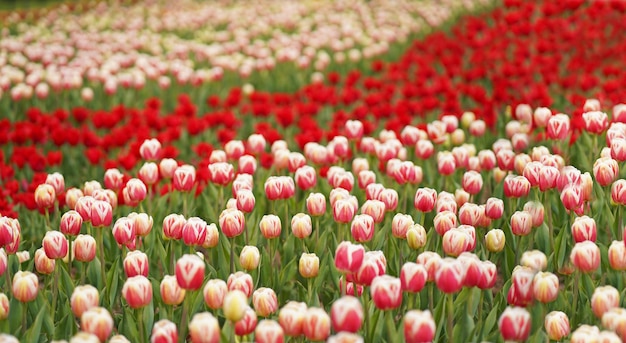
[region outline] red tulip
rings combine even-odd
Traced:
[[[330,316],[331,314],[331,322],[334,330],[337,332],[345,331],[346,332],[357,333],[360,329],[363,322],[364,314],[363,308],[359,299],[352,296],[343,296],[335,301],[331,307]]]
[[[531,320],[529,312],[526,309],[518,307],[507,307],[501,315],[498,321],[498,325],[501,334],[505,341],[512,341],[521,342],[526,340],[529,335],[531,326]]]
[[[205,269],[205,263],[197,255],[191,254],[186,254],[177,260],[175,271],[177,281],[180,287],[186,290],[196,290],[200,288],[203,282]]]
[[[151,343],[163,343],[178,342],[178,330],[177,325],[167,319],[163,319],[156,322],[152,328]]]
[[[396,278],[386,275],[381,275],[374,278],[371,284],[371,295],[374,305],[381,310],[388,310],[396,308],[400,306],[402,302],[402,290],[400,278]]]
[[[58,231],[47,231],[42,241],[43,248],[47,257],[51,259],[58,259],[63,258],[67,255],[68,251],[68,241],[62,233]]]
[[[406,312],[404,316],[404,336],[406,343],[415,343],[432,342],[435,336],[436,330],[435,322],[430,311],[409,310],[411,311]]]
[[[362,264],[364,259],[365,253],[363,246],[346,241],[342,241],[337,247],[335,254],[335,266],[340,272],[345,273],[354,273],[358,271]]]
[[[303,323],[303,332],[306,338],[311,341],[324,341],[330,334],[330,323],[331,321],[329,316],[323,309],[319,308],[312,307],[307,309],[304,316]]]
[[[148,278],[142,275],[139,275],[128,278],[124,284],[122,290],[122,294],[124,298],[130,307],[134,309],[143,308],[151,303],[153,294],[152,290],[152,286]]]

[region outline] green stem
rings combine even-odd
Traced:
[[[7,254],[7,267],[5,273],[7,289],[7,291],[12,291],[11,269],[11,261],[13,254]]]
[[[81,270],[80,285],[84,285],[87,269],[87,262],[81,262]]]
[[[578,299],[579,295],[578,293],[579,291],[579,287],[580,271],[576,270],[575,272],[574,270],[573,292],[572,309],[572,327],[577,327],[577,322],[573,319],[577,317],[576,315]]]
[[[21,333],[23,337],[25,333],[27,328],[28,307],[28,303],[26,302],[23,303],[22,320]]]
[[[183,301],[183,305],[181,317],[181,322],[180,330],[181,334],[179,337],[179,341],[180,343],[184,343],[186,342],[188,325],[188,309],[192,292],[188,292],[185,296],[185,297]]]
[[[52,290],[53,296],[51,306],[51,313],[52,321],[55,322],[56,307],[58,296],[59,271],[59,267],[57,262],[60,260],[56,260],[58,261],[55,261],[55,266],[53,272],[54,276],[52,277],[54,278],[52,286]]]
[[[136,310],[136,313],[138,321],[139,337],[139,341],[142,343],[146,343],[145,333],[146,329],[144,323],[143,316],[143,312],[144,308],[143,307]]]
[[[387,314],[387,325],[388,335],[387,333],[388,338],[388,342],[392,342],[396,341],[394,338],[396,329],[393,316],[393,311],[389,310]]]
[[[230,272],[231,274],[235,273],[234,256],[234,238],[230,238]]]
[[[98,240],[98,244],[99,256],[102,283],[103,287],[106,286],[105,266],[104,253],[104,241],[103,234],[104,228],[96,228]]]
[[[446,295],[447,299],[447,322],[446,333],[448,338],[448,342],[450,343],[454,343],[454,338],[452,334],[453,330],[454,309],[453,302],[453,294],[452,293]]]

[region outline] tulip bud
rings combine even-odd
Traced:
[[[353,273],[357,272],[363,262],[364,257],[365,253],[363,246],[356,244],[352,244],[351,242],[343,241],[337,247],[335,254],[335,266],[340,272],[345,273]]]
[[[192,190],[195,184],[196,180],[196,171],[194,166],[188,165],[184,165],[176,168],[173,174],[172,179],[172,184],[175,190],[183,192],[188,192]]]
[[[254,287],[253,281],[250,275],[243,272],[237,272],[230,275],[227,281],[228,290],[230,291],[235,290],[239,290],[243,292],[247,297],[251,297]]]
[[[557,299],[559,288],[559,281],[556,275],[549,273],[540,272],[535,275],[533,282],[533,290],[534,298],[540,302],[545,303],[551,302]]]
[[[430,311],[409,310],[411,311],[406,312],[404,316],[404,336],[406,343],[413,343],[432,342],[435,336],[436,330],[435,322]]]
[[[326,211],[326,203],[325,196],[321,193],[311,193],[306,200],[307,211],[308,211],[310,215],[315,217],[323,215]]]
[[[608,255],[609,263],[612,269],[620,271],[626,270],[626,246],[624,241],[613,241],[608,250]]]
[[[248,305],[247,302],[247,297],[245,293],[239,290],[231,290],[226,294],[224,298],[222,307],[225,318],[231,322],[235,323],[243,318],[246,309]]]
[[[186,291],[179,286],[175,276],[171,275],[165,275],[163,279],[160,284],[160,294],[162,299],[165,304],[170,305],[177,305],[181,304],[184,299]]]
[[[43,183],[39,185],[36,189],[34,194],[35,202],[38,208],[43,209],[49,209],[53,207],[56,199],[56,193],[54,187],[48,184]]]
[[[569,320],[566,314],[562,312],[558,311],[552,311],[546,315],[544,322],[544,327],[548,336],[550,340],[559,341],[568,336],[570,332],[570,327]]]
[[[82,226],[83,220],[79,213],[73,210],[71,210],[63,214],[61,218],[60,227],[60,231],[64,234],[70,235],[71,236],[75,236],[79,234]]]
[[[587,241],[595,242],[597,234],[596,224],[594,219],[587,216],[580,217],[576,217],[573,222],[571,226],[572,235],[576,243]]]
[[[144,307],[151,303],[153,294],[152,290],[152,286],[148,278],[142,275],[136,275],[138,276],[129,277],[124,284],[122,290],[122,294],[124,298],[128,304],[131,308],[136,309]]]
[[[30,272],[17,271],[13,277],[13,297],[19,301],[24,303],[32,301],[36,298],[39,291],[39,281],[36,275]]]
[[[186,220],[184,216],[179,214],[170,214],[164,218],[162,228],[163,226],[163,235],[168,239],[172,239],[177,240],[182,238],[182,232],[184,227],[186,223]]]
[[[511,217],[510,222],[512,234],[519,236],[525,236],[531,233],[532,225],[532,218],[531,214],[525,211],[516,211]]]
[[[597,245],[593,242],[589,241],[584,241],[586,242],[576,243],[572,250],[570,256],[570,260],[574,266],[583,272],[593,272],[599,267],[600,263],[600,251]]]
[[[252,299],[253,305],[257,315],[264,317],[269,317],[273,313],[278,310],[278,302],[277,297],[275,293],[271,288],[261,287],[254,292]]]
[[[307,309],[304,316],[303,323],[303,332],[305,336],[308,340],[315,341],[324,341],[330,334],[330,323],[331,321],[329,316],[324,310],[320,308],[316,308],[312,307]]]
[[[409,292],[416,293],[421,291],[425,284],[428,278],[428,274],[426,269],[423,265],[410,262],[406,262],[401,269],[400,277],[402,288],[402,290]]]
[[[153,138],[154,139],[148,139],[144,140],[144,141],[140,147],[139,152],[141,156],[144,160],[157,160],[160,158],[161,150],[161,144],[158,140]]]
[[[92,261],[95,257],[96,251],[96,241],[92,236],[80,234],[75,238],[73,247],[74,257],[77,261],[84,262],[88,262]]]
[[[178,342],[178,330],[176,324],[166,319],[163,319],[156,322],[152,328],[151,343],[161,343]]]
[[[257,325],[255,329],[255,339],[257,343],[280,343],[284,342],[284,337],[285,333],[282,327],[277,322],[273,320],[269,320],[265,319],[260,321]]]
[[[82,314],[88,310],[92,308],[97,307],[99,303],[99,292],[94,286],[90,285],[84,285],[82,286],[77,286],[74,290],[71,296],[70,300],[71,308],[73,313],[77,318],[81,318]]]
[[[331,322],[333,327],[336,332],[346,331],[352,333],[357,333],[359,330],[362,324],[364,316],[363,308],[360,301],[356,298],[352,296],[343,296],[334,302],[331,308]]]
[[[457,226],[457,218],[454,212],[450,211],[443,211],[438,213],[437,214],[433,221],[434,226],[436,231],[440,236],[444,236],[446,232]]]
[[[313,253],[303,253],[299,261],[299,272],[302,277],[307,278],[312,278],[317,276],[319,271],[319,258]]]
[[[600,286],[595,289],[592,296],[591,301],[591,307],[595,316],[601,319],[605,313],[613,308],[619,307],[620,301],[620,295],[617,289],[611,286]]]
[[[189,333],[192,343],[219,343],[221,338],[220,335],[220,329],[218,320],[209,312],[201,312],[194,315],[189,323]]]
[[[55,271],[56,260],[48,258],[42,247],[35,252],[35,268],[38,273],[45,274],[50,274]]]
[[[204,278],[205,266],[204,262],[196,255],[190,254],[186,254],[177,260],[175,271],[177,281],[181,288],[188,290],[197,290],[201,287]]]
[[[291,225],[292,233],[298,238],[303,239],[309,236],[312,232],[312,224],[310,216],[303,213],[299,213],[292,217],[291,221]]]
[[[141,275],[147,277],[149,270],[149,261],[147,255],[141,251],[136,250],[128,253],[126,257],[123,262],[124,270],[127,278],[130,278],[134,276]]]
[[[112,212],[113,210],[111,204],[106,201],[100,200],[94,200],[91,206],[91,210],[90,217],[92,226],[97,227],[103,227],[110,226],[112,222]]]
[[[546,269],[547,265],[547,259],[546,255],[542,252],[538,250],[530,250],[532,251],[527,251],[522,254],[520,261],[520,265],[530,268],[538,272]]]
[[[235,324],[235,334],[239,336],[243,336],[251,334],[255,329],[257,325],[257,316],[254,310],[248,306],[245,311],[244,317]]]
[[[9,302],[8,298],[4,293],[0,293],[0,320],[4,320],[8,318],[9,312]]]
[[[259,226],[262,234],[265,238],[270,239],[279,237],[281,233],[282,228],[281,227],[281,221],[279,217],[275,215],[264,215],[259,222]]]
[[[505,341],[525,341],[529,335],[531,326],[531,321],[530,314],[526,309],[518,307],[507,307],[501,315],[498,321],[498,326],[501,334]]]
[[[418,250],[426,245],[427,235],[425,230],[422,225],[417,224],[413,224],[407,231],[406,236],[407,243],[411,249]]]
[[[256,246],[244,246],[240,254],[240,264],[243,269],[248,271],[256,269],[258,267],[260,260],[260,252]]]
[[[215,310],[219,308],[222,308],[225,295],[228,293],[228,288],[226,282],[220,279],[210,279],[206,284],[203,290],[203,294],[205,302],[209,308]]]
[[[81,314],[81,330],[94,335],[97,336],[100,342],[105,342],[110,335],[114,324],[113,319],[109,312],[105,308],[99,307],[93,307]]]
[[[402,302],[402,290],[400,278],[396,278],[386,275],[381,275],[374,278],[371,284],[371,297],[376,307],[381,310],[388,310],[396,308],[400,306]]]
[[[187,220],[182,229],[182,237],[185,244],[189,246],[198,246],[202,245],[205,241],[207,232],[207,223],[202,219],[198,217],[192,217]]]
[[[505,241],[506,239],[503,231],[499,229],[493,229],[488,231],[485,237],[485,244],[487,249],[491,252],[498,252],[502,251],[505,245]]]

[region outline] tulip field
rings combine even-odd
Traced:
[[[0,10],[0,342],[212,343],[217,342],[619,342],[626,341],[626,169],[626,2],[617,0],[507,0],[175,1],[90,1],[52,3],[35,9]]]

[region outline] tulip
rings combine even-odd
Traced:
[[[473,171],[469,171],[464,173],[462,181],[462,186],[464,190],[473,195],[477,194],[482,188],[483,182],[481,174],[477,172]]]
[[[620,271],[626,270],[626,244],[622,241],[613,241],[608,250],[608,255],[609,263],[612,269]]]
[[[310,215],[316,217],[323,215],[326,211],[326,202],[324,194],[320,193],[312,193],[307,197],[306,202],[307,210]]]
[[[307,309],[304,316],[303,321],[303,332],[305,336],[308,340],[315,341],[321,341],[325,340],[330,334],[331,319],[327,313],[323,309],[319,308],[312,307]]]
[[[281,326],[284,330],[286,335],[295,337],[301,335],[303,332],[303,327],[304,319],[307,309],[306,303],[301,303],[290,301],[280,310],[278,316],[278,320]]]
[[[391,212],[396,210],[398,203],[399,199],[398,198],[398,194],[396,190],[391,188],[387,188],[382,191],[378,200],[382,201],[384,203],[385,209],[387,212]]]
[[[134,221],[135,225],[135,232],[137,236],[144,237],[148,235],[152,229],[153,223],[153,218],[145,213],[137,213],[133,212],[128,215],[128,218]]]
[[[568,136],[570,129],[570,121],[569,117],[565,114],[556,114],[548,119],[546,130],[547,138],[555,140],[564,140]]]
[[[481,272],[480,273],[480,277],[478,280],[477,287],[482,290],[490,289],[494,287],[497,280],[497,268],[495,264],[489,261],[482,261],[480,268]]]
[[[424,213],[429,212],[433,210],[435,206],[437,195],[436,190],[429,188],[419,188],[416,192],[414,200],[414,207],[419,211]]]
[[[501,252],[505,245],[505,236],[503,231],[499,229],[493,229],[488,231],[485,237],[485,244],[487,249],[491,252]]]
[[[351,224],[351,234],[353,238],[356,242],[366,242],[370,241],[373,237],[374,233],[374,219],[370,215],[366,214],[359,214],[354,217]]]
[[[54,272],[56,263],[55,264],[55,259],[48,258],[43,248],[41,248],[35,251],[35,268],[38,273],[45,274],[51,274]]]
[[[264,317],[269,317],[270,315],[278,310],[278,302],[277,297],[275,293],[271,288],[261,287],[254,292],[252,298],[253,305],[257,315]]]
[[[363,262],[365,253],[363,246],[356,244],[352,244],[351,242],[343,241],[337,247],[335,254],[335,266],[340,272],[345,273],[354,273],[358,271],[360,267]]]
[[[443,237],[443,250],[445,254],[455,257],[459,255],[463,252],[472,250],[471,247],[472,243],[472,239],[469,234],[465,231],[457,228],[453,228],[445,233]]]
[[[402,302],[402,290],[400,278],[396,278],[386,275],[381,275],[374,278],[371,284],[371,288],[370,289],[373,302],[376,307],[381,310],[388,310],[396,308],[400,306]]]
[[[196,171],[194,167],[190,165],[184,165],[176,168],[172,176],[172,184],[175,190],[183,192],[188,192],[192,190],[196,181]]]
[[[335,202],[332,209],[333,211],[333,219],[338,223],[348,223],[352,221],[355,215],[356,211],[354,204],[351,200],[347,199],[340,199]]]
[[[139,179],[145,183],[146,185],[150,186],[156,183],[159,179],[159,169],[156,163],[152,162],[145,162],[139,170],[138,175]]]
[[[152,290],[152,286],[148,278],[142,275],[136,275],[138,276],[129,277],[124,284],[122,290],[122,294],[124,298],[128,304],[131,308],[136,309],[142,308],[150,304],[153,295]]]
[[[450,211],[444,211],[437,213],[433,221],[435,230],[440,236],[444,236],[446,232],[450,230],[454,227],[456,227],[457,222],[457,218],[454,212]]]
[[[365,253],[363,261],[359,269],[353,276],[355,282],[361,285],[365,285],[369,286],[372,282],[375,277],[385,274],[386,270],[386,260],[384,254],[380,251],[370,251]]]
[[[455,171],[456,167],[456,162],[454,156],[449,152],[440,152],[437,156],[437,163],[438,171],[441,175],[446,176],[451,175]]]
[[[261,219],[259,223],[260,230],[262,234],[266,239],[270,239],[280,237],[281,231],[282,231],[281,222],[280,218],[278,216],[270,214],[271,215],[264,215]]]
[[[244,246],[240,254],[240,264],[244,270],[250,271],[255,269],[258,267],[260,260],[260,253],[259,249],[255,246]]]
[[[161,154],[161,144],[158,140],[153,138],[154,139],[146,139],[139,148],[139,152],[142,158],[149,161],[158,160]]]
[[[585,241],[580,243],[576,243],[571,252],[570,256],[570,260],[574,266],[578,269],[583,272],[593,272],[599,267],[600,263],[600,251],[598,246],[593,242],[589,241]]]
[[[205,302],[209,308],[214,310],[222,308],[225,295],[228,293],[228,288],[226,282],[220,279],[210,279],[206,284],[203,290],[203,294]]]
[[[604,314],[608,311],[614,308],[619,307],[620,301],[620,295],[617,289],[611,286],[600,286],[595,289],[591,298],[591,307],[594,314],[597,318],[602,319]]]
[[[70,210],[63,214],[61,218],[60,226],[59,230],[64,234],[72,236],[75,236],[79,234],[82,226],[83,220],[79,213],[74,210]]]
[[[313,253],[303,253],[299,261],[299,272],[302,277],[307,278],[312,278],[317,276],[319,272],[319,258]]]
[[[176,278],[180,287],[186,290],[197,290],[201,287],[204,278],[205,266],[204,261],[194,254],[186,254],[177,260],[175,270]]]
[[[196,217],[190,217],[185,223],[182,229],[182,237],[185,244],[189,246],[198,246],[203,244],[206,238],[207,230],[207,223],[203,219]]]
[[[538,250],[532,250],[530,251],[525,251],[522,255],[520,261],[520,265],[528,267],[537,272],[545,270],[547,266],[547,259],[546,255],[542,252]]]
[[[406,237],[407,243],[411,249],[419,249],[425,246],[427,238],[427,235],[424,227],[418,224],[414,224],[407,230]]]
[[[141,180],[136,178],[132,178],[127,182],[126,187],[122,190],[125,202],[130,205],[135,205],[144,200],[147,194],[147,189],[145,184]]]
[[[48,231],[45,235],[42,241],[43,248],[48,258],[52,259],[56,259],[63,258],[67,255],[68,251],[68,243],[66,238],[61,232],[57,231]]]
[[[343,331],[353,333],[357,333],[360,329],[363,322],[364,312],[360,300],[352,296],[343,296],[334,302],[331,308],[331,322],[334,330],[337,332]]]
[[[230,321],[234,323],[242,319],[245,314],[245,311],[248,306],[247,301],[247,295],[243,292],[239,290],[230,290],[225,296],[223,302],[222,308],[225,318]]]
[[[417,260],[417,264],[421,264],[426,268],[428,275],[427,281],[434,281],[438,266],[442,259],[436,252],[426,251],[418,255]]]
[[[194,315],[189,323],[189,334],[192,343],[216,343],[220,342],[220,329],[218,320],[209,312],[201,312]]]
[[[10,244],[13,240],[14,239],[13,234],[14,230],[12,225],[13,219],[6,217],[2,216],[4,217],[0,217],[0,247],[4,247],[5,245]]]
[[[254,284],[251,276],[243,272],[237,272],[232,274],[228,277],[227,284],[229,291],[238,290],[242,291],[247,297],[251,296],[254,289]]]
[[[594,219],[587,216],[580,217],[576,217],[573,222],[571,226],[572,235],[576,243],[587,241],[595,242],[597,234],[596,224]]]
[[[36,275],[30,272],[17,271],[13,277],[13,297],[19,301],[24,303],[33,301],[37,298],[37,294],[39,291],[39,281]]]
[[[179,305],[183,302],[185,295],[186,291],[180,287],[177,281],[175,276],[171,275],[165,275],[160,284],[160,292],[161,298],[165,304],[170,305]]]
[[[292,197],[295,193],[295,186],[294,182],[292,178],[287,176],[271,176],[266,180],[264,188],[266,196],[269,200],[288,199]]]
[[[407,262],[401,267],[400,277],[402,288],[402,290],[407,292],[416,293],[420,292],[423,288],[428,278],[428,273],[426,269],[423,265],[411,262]]]
[[[601,186],[605,187],[610,185],[616,180],[619,175],[619,166],[617,161],[609,157],[603,157],[605,158],[600,158],[595,161],[593,167],[593,173],[596,180]]]
[[[244,215],[241,211],[234,209],[225,209],[220,215],[219,219],[220,227],[225,236],[229,238],[233,238],[242,234],[246,228],[246,219]]]
[[[255,329],[257,325],[257,316],[254,310],[248,306],[245,311],[244,317],[235,324],[235,334],[239,336],[244,336],[252,333]]]
[[[484,208],[482,208],[478,205],[471,203],[464,203],[459,210],[459,220],[461,224],[466,225],[479,226],[481,219],[484,215],[483,210],[484,212]]]
[[[84,262],[88,262],[92,261],[95,257],[96,253],[96,240],[91,236],[82,234],[78,235],[74,241],[73,249],[74,257],[77,261]]]
[[[548,336],[550,340],[559,341],[568,336],[570,332],[570,325],[569,320],[567,316],[564,312],[556,311],[552,311],[545,316],[544,323],[544,327]]]
[[[356,285],[356,287],[355,288],[355,283],[350,281],[346,283],[344,281],[343,277],[340,277],[339,282],[339,290],[342,294],[356,296],[361,296],[364,289],[364,285]]]
[[[382,201],[376,200],[366,200],[363,204],[361,208],[361,213],[364,214],[370,215],[373,219],[375,223],[379,223],[383,221],[385,212],[385,205]]]
[[[165,238],[177,240],[182,238],[183,229],[186,223],[186,220],[184,216],[179,214],[169,214],[164,218],[162,227],[163,229],[163,234]]]
[[[128,253],[123,262],[124,270],[127,278],[129,278],[140,275],[147,277],[149,270],[149,262],[147,254],[141,251],[137,250]]]
[[[10,308],[9,307],[9,300],[7,296],[3,293],[0,293],[0,320],[4,320],[8,317]]]
[[[178,329],[176,325],[172,322],[166,319],[162,319],[154,323],[152,330],[151,339],[151,343],[163,343],[178,342]]]
[[[459,291],[464,286],[466,271],[463,267],[463,265],[458,259],[446,258],[441,260],[436,268],[434,279],[438,288],[445,293],[454,293]]]
[[[312,232],[312,224],[310,216],[303,213],[299,213],[292,217],[291,221],[291,225],[292,233],[298,238],[303,239],[309,236]]]
[[[531,233],[532,225],[532,217],[530,213],[525,211],[516,211],[511,217],[510,222],[511,230],[514,235],[521,236],[525,236]]]
[[[519,198],[527,196],[530,190],[531,185],[529,181],[525,177],[521,176],[510,176],[505,177],[504,184],[504,196],[512,198]]]
[[[230,163],[224,162],[215,162],[217,163],[212,163],[208,165],[209,173],[209,178],[213,183],[221,186],[225,186],[232,182],[234,178],[234,167]]]
[[[505,341],[516,341],[518,342],[525,341],[529,335],[531,326],[531,321],[530,314],[526,309],[518,307],[507,307],[501,315],[498,321],[498,326],[501,334]]]
[[[434,320],[430,311],[409,310],[411,311],[406,312],[404,316],[404,338],[407,343],[413,343],[432,342],[435,336],[436,328]]]
[[[511,278],[511,286],[507,295],[507,301],[510,305],[526,307],[533,300],[533,283],[535,272],[532,268],[518,266],[513,271]]]
[[[43,209],[49,209],[53,207],[56,199],[56,195],[55,188],[51,185],[43,183],[39,185],[34,192],[34,196],[35,202],[38,208]]]
[[[556,300],[559,290],[559,281],[556,275],[549,273],[540,272],[535,275],[533,282],[533,290],[534,298],[538,301],[542,303],[547,303]]]
[[[99,307],[93,307],[85,311],[81,316],[81,330],[94,335],[97,336],[100,342],[105,342],[110,335],[113,328],[114,323],[110,313],[105,308]]]
[[[316,185],[317,181],[317,176],[315,168],[308,166],[304,165],[295,170],[295,181],[298,187],[303,190],[308,190],[312,188]]]
[[[265,319],[260,321],[257,325],[255,329],[255,338],[257,343],[283,343],[285,333],[282,327],[277,322],[273,320],[269,320]]]

